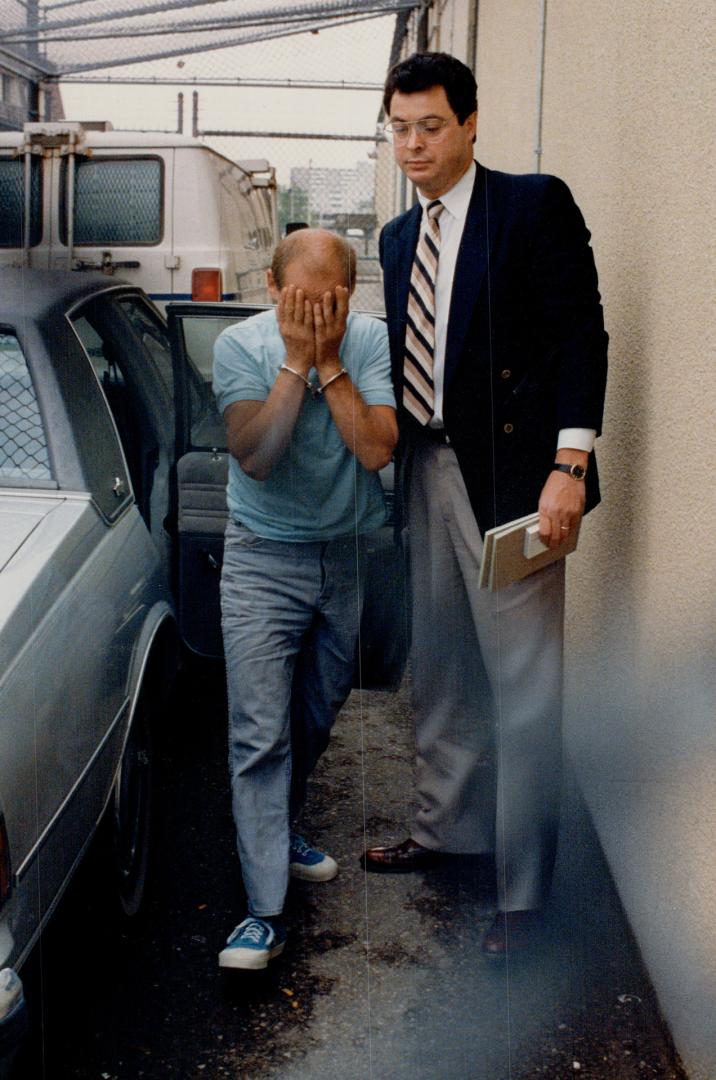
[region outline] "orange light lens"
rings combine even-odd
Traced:
[[[216,302],[220,301],[222,296],[222,279],[221,270],[217,268],[198,268],[192,270],[192,301]]]

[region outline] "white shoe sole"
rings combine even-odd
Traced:
[[[285,942],[281,942],[272,949],[264,951],[238,948],[226,948],[219,955],[219,968],[249,970],[260,970],[266,968],[269,961],[280,955],[285,947]]]
[[[332,857],[326,856],[321,862],[313,866],[307,866],[300,863],[289,863],[290,876],[296,879],[311,882],[325,882],[331,880],[337,876],[338,872],[338,865]]]

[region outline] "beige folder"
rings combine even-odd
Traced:
[[[551,549],[541,543],[538,532],[539,514],[534,513],[488,530],[484,535],[483,557],[479,585],[494,591],[521,579],[572,552],[577,546],[580,523],[557,548]]]

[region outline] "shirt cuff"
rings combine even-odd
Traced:
[[[565,448],[581,450],[589,453],[593,450],[596,437],[596,429],[569,428],[560,430],[558,435],[557,450]]]

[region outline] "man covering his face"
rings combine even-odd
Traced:
[[[324,882],[337,874],[336,862],[295,833],[293,826],[304,802],[307,777],[327,744],[332,724],[351,687],[360,610],[358,565],[363,534],[385,523],[385,511],[378,471],[390,461],[397,437],[386,328],[380,320],[348,312],[355,276],[355,253],[344,240],[324,230],[305,229],[293,233],[279,244],[267,279],[276,306],[222,332],[215,345],[214,390],[226,423],[230,456],[228,491],[229,519],[221,584],[222,621],[228,684],[230,762],[233,808],[249,914],[231,934],[218,960],[224,968],[261,969],[284,949],[285,931],[281,918],[289,875]]]

